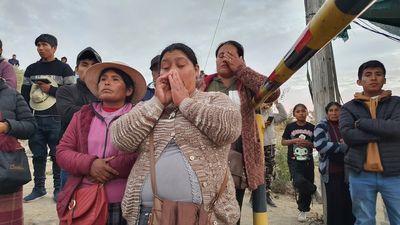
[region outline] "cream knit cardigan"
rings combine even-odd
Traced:
[[[239,218],[240,213],[238,204],[235,197],[235,191],[232,178],[227,165],[227,161],[230,144],[236,140],[241,132],[241,115],[239,109],[230,101],[229,97],[222,93],[212,92],[201,92],[196,90],[191,97],[183,100],[174,118],[169,119],[174,110],[171,106],[164,108],[156,96],[148,101],[139,103],[129,112],[113,123],[111,130],[113,144],[125,151],[139,151],[140,154],[130,174],[122,203],[122,209],[123,215],[130,225],[136,225],[139,216],[141,200],[141,191],[146,177],[150,171],[149,148],[149,133],[154,132],[155,156],[157,160],[168,143],[173,137],[198,177],[202,193],[203,202],[207,210],[212,199],[217,193],[227,170],[229,175],[227,188],[217,201],[211,217],[211,224],[221,224],[234,225]],[[162,176],[162,173],[156,175]]]

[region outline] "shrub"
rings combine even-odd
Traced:
[[[275,158],[276,163],[275,168],[275,178],[272,183],[271,187],[272,191],[276,193],[285,194],[291,191],[292,190],[291,186],[290,175],[287,163],[287,149],[286,147],[281,145],[279,140],[276,146],[277,150]]]

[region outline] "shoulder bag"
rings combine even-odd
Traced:
[[[89,186],[80,188],[75,190],[72,198],[69,204],[68,208],[60,220],[60,225],[103,225],[107,224],[108,218],[108,202],[104,188],[103,184],[94,184]]]
[[[31,181],[31,173],[29,167],[28,159],[25,152],[23,148],[15,137],[4,134],[0,134],[0,194],[7,194],[14,193],[20,190],[21,186]],[[2,116],[0,112],[0,121],[2,121]]]

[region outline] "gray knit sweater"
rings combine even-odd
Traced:
[[[241,131],[241,116],[238,108],[230,101],[229,97],[222,93],[212,92],[203,92],[195,91],[191,97],[183,100],[174,118],[169,119],[174,109],[170,107],[165,108],[155,96],[149,101],[139,103],[129,112],[113,123],[111,135],[113,143],[121,149],[127,151],[139,151],[140,155],[130,174],[122,203],[122,213],[130,225],[135,225],[139,216],[141,202],[140,195],[145,177],[150,173],[149,146],[149,133],[154,132],[155,149],[156,161],[172,137],[176,142],[198,177],[202,194],[203,203],[207,209],[212,199],[217,193],[224,178],[226,171],[228,171],[229,177],[227,188],[217,201],[211,217],[211,223],[233,225],[239,218],[240,214],[238,204],[235,197],[235,191],[232,178],[227,165],[228,153],[231,145],[238,137]]]

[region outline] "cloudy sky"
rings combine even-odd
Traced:
[[[304,1],[298,0],[226,0],[218,30],[213,44],[211,45],[214,32],[217,23],[223,0],[189,0],[149,1],[127,0],[116,1],[74,0],[65,1],[57,0],[37,0],[27,1],[1,0],[0,5],[0,38],[3,42],[3,56],[9,59],[14,52],[23,68],[39,59],[34,42],[35,38],[42,33],[49,33],[57,36],[59,44],[56,54],[58,58],[66,56],[70,65],[74,67],[77,54],[88,45],[98,50],[104,61],[121,61],[129,64],[143,73],[147,81],[152,80],[148,66],[151,58],[172,42],[182,42],[192,47],[196,53],[201,67],[208,74],[215,73],[215,49],[220,42],[232,39],[241,42],[245,49],[246,64],[264,75],[269,75],[296,40],[305,27]],[[379,59],[387,66],[387,89],[393,90],[396,95],[400,95],[400,44],[352,24],[352,28],[349,32],[350,39],[345,43],[340,39],[333,41],[333,48],[340,90],[344,101],[351,100],[353,92],[361,90],[355,83],[358,66],[369,59]],[[296,103],[303,102],[312,107],[308,91],[304,67],[280,88],[286,93],[283,99],[284,105],[289,109]],[[207,60],[210,45],[211,53]]]

